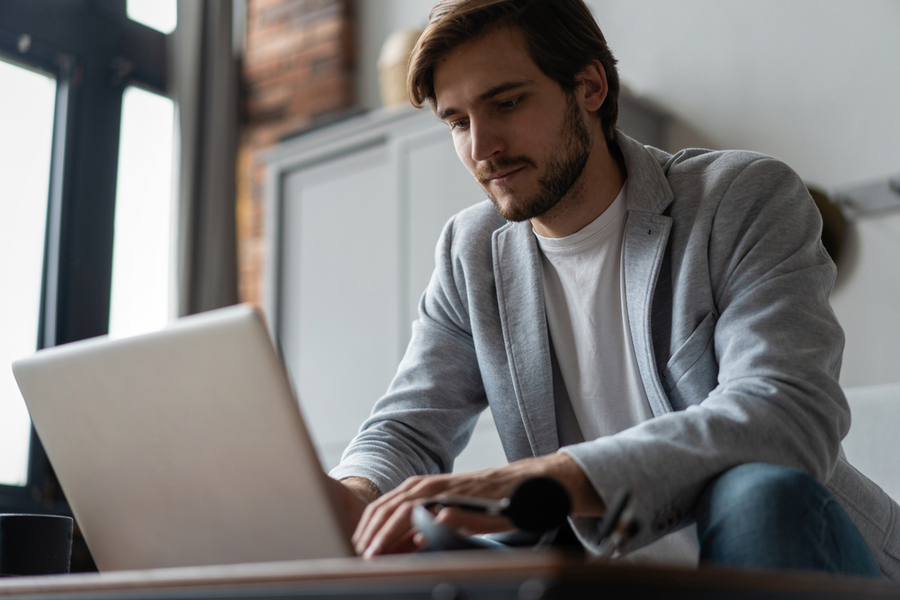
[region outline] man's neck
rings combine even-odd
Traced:
[[[551,238],[561,238],[575,233],[598,218],[614,201],[620,192],[626,176],[624,168],[614,157],[601,137],[595,145],[581,175],[563,199],[548,212],[530,220],[534,231],[541,236]]]

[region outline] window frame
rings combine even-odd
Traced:
[[[168,97],[168,60],[171,36],[128,19],[125,0],[5,0],[0,3],[0,59],[56,78],[57,84],[50,162],[48,206],[37,350],[108,333],[115,206],[123,90],[131,84]],[[0,485],[0,512],[19,511],[64,514],[71,513],[33,427],[26,486]]]

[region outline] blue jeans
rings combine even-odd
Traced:
[[[800,569],[882,578],[882,574],[867,544],[847,514],[828,490],[810,476],[798,470],[769,464],[751,463],[732,468],[713,481],[702,494],[697,509],[697,525],[701,563],[746,567]]]

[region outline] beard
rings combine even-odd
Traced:
[[[559,142],[547,153],[549,157],[544,172],[538,179],[538,191],[530,197],[524,198],[512,196],[512,200],[505,208],[496,196],[490,192],[486,184],[486,179],[492,174],[511,167],[526,166],[537,168],[536,162],[528,156],[510,157],[502,157],[477,173],[476,178],[501,215],[508,221],[519,222],[542,216],[556,206],[572,188],[580,177],[587,163],[593,144],[593,138],[579,111],[574,95],[569,94],[565,118],[558,137]]]

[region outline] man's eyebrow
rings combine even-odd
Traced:
[[[476,106],[481,104],[500,94],[526,86],[532,83],[532,80],[520,80],[516,81],[504,82],[489,89],[478,96],[475,101]],[[449,107],[438,112],[438,118],[443,121],[452,115],[460,113],[460,109],[453,107]]]

